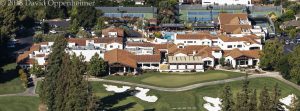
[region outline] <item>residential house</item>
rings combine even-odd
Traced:
[[[109,51],[104,54],[104,60],[108,62],[109,68],[109,74],[121,74],[130,73],[137,74],[139,69],[150,70],[158,70],[161,62],[161,57],[159,54],[149,55],[135,55],[132,53],[125,50],[118,49],[114,49],[114,50]]]
[[[131,73],[132,71],[134,75],[135,74],[137,73],[137,62],[134,55],[131,53],[127,51],[119,49],[115,49],[110,51],[109,51],[104,54],[104,60],[108,62],[109,68],[109,75],[112,74],[120,74],[122,75],[128,72]]]
[[[283,22],[280,26],[281,29],[283,30],[289,27],[295,27],[296,29],[300,29],[300,19],[299,21],[300,17],[300,14],[296,14],[298,15],[295,15],[295,19],[288,21]]]
[[[29,51],[25,51],[24,53],[19,55],[17,58],[16,63],[21,67],[25,69],[27,69],[33,66],[35,63],[40,66],[44,67],[47,63],[48,55],[49,55],[51,51],[51,47],[53,44],[53,42],[43,42],[38,44],[34,44],[30,47]]]
[[[217,40],[218,38],[210,34],[206,33],[191,33],[187,34],[176,34],[175,36],[174,43],[177,44],[192,45],[203,45],[212,46],[213,44],[213,39]]]
[[[154,54],[152,55],[135,55],[138,67],[144,70],[154,70],[158,71],[159,69],[159,68],[161,61],[161,55],[159,54]]]
[[[162,72],[163,71],[181,72],[193,72],[191,71],[200,72],[204,72],[204,69],[202,60],[200,56],[168,56],[168,63],[167,65],[169,68],[165,70],[162,67],[160,71]]]
[[[217,35],[213,35],[206,33],[191,33],[189,34],[177,34],[174,40],[174,43],[178,45],[181,44],[182,44],[185,46],[193,45],[197,45],[213,47],[220,47],[220,49],[225,50],[231,50],[237,48],[241,50],[254,50],[259,49],[257,50],[262,50],[261,38],[255,35],[245,35],[241,37],[231,37],[227,35],[221,34]]]
[[[215,65],[219,60],[222,56],[222,50],[218,47],[201,46],[199,45],[190,45],[186,46],[182,44],[178,44],[180,45],[174,45],[174,46],[169,48],[168,51],[168,56],[197,56],[201,57],[201,61],[205,64],[202,65],[209,67],[214,67]]]
[[[103,58],[104,57],[104,53],[107,51],[115,49],[123,49],[123,39],[121,38],[101,38],[87,39],[79,38],[81,39],[75,38],[71,38],[69,39],[68,40],[68,52],[73,53],[75,53],[78,57],[81,53],[85,58],[85,61],[89,61],[93,55],[94,56],[97,53],[101,57]]]
[[[125,50],[126,50],[135,54],[136,55],[153,55],[154,53],[154,45],[156,45],[148,42],[127,42],[126,45]]]
[[[116,37],[114,38],[118,37],[123,38],[124,36],[124,29],[115,27],[108,27],[110,28],[103,29],[102,32],[102,37],[107,37],[112,38]]]
[[[226,13],[220,13],[219,16],[218,21],[219,19],[220,30],[222,33],[227,34],[231,36],[240,37],[244,37],[242,36],[247,35],[254,34],[261,37],[266,37],[266,33],[261,27],[255,26],[257,27],[252,27],[251,21],[249,20],[248,15],[249,14],[243,13],[238,13],[234,14]]]
[[[236,49],[243,50],[262,50],[261,38],[260,38],[255,35],[249,35],[241,37],[229,37],[225,35],[219,35],[219,38],[217,42],[218,45],[216,46],[220,47],[223,50],[232,50],[238,48]]]
[[[234,49],[232,50],[224,51],[224,54],[225,62],[229,64],[234,68],[247,67],[257,67],[260,61],[259,59],[260,55],[258,50],[254,50],[242,51],[238,49]]]

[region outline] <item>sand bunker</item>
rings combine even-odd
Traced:
[[[103,84],[104,88],[105,86],[107,91],[111,91],[117,93],[121,93],[126,91],[131,88],[128,86],[123,86],[120,88],[119,88],[116,86]]]
[[[134,95],[138,98],[139,98],[144,101],[151,102],[155,102],[159,99],[155,96],[147,96],[147,92],[149,92],[149,89],[139,88],[141,87],[139,87],[134,88],[139,91],[139,92]]]
[[[209,111],[221,111],[222,107],[221,109],[221,103],[222,105],[221,100],[220,98],[205,97],[202,98],[208,103],[204,104],[204,108],[208,110]]]
[[[281,106],[283,107],[285,111],[290,111],[287,109],[287,105],[289,108],[292,104],[293,98],[299,99],[297,98],[298,97],[294,95],[294,94],[290,94],[292,95],[289,95],[286,97],[279,100],[280,102],[284,104],[284,105]]]

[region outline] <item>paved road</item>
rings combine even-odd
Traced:
[[[207,86],[213,85],[222,84],[230,82],[244,80],[245,77],[237,77],[239,78],[234,78],[222,80],[213,81],[209,82],[199,83],[187,86],[176,88],[169,88],[154,86],[141,84],[128,82],[112,80],[103,79],[95,78],[89,78],[89,81],[97,81],[113,83],[122,84],[126,85],[135,86],[152,89],[161,91],[172,92],[177,92],[191,90],[193,89],[202,87]],[[271,77],[277,79],[294,87],[300,91],[300,86],[297,85],[293,83],[282,78],[280,74],[276,72],[268,72],[264,74],[257,74],[249,75],[248,77],[249,79],[254,78]]]

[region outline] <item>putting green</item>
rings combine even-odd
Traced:
[[[124,81],[135,83],[145,84],[163,87],[170,87],[172,88],[177,87],[181,87],[193,84],[204,82],[233,78],[244,76],[245,74],[233,72],[221,71],[216,70],[214,71],[210,71],[195,73],[188,72],[178,73],[169,73],[151,72],[145,73],[141,75],[132,77],[133,76],[109,76],[104,78],[113,80]]]
[[[141,81],[146,83],[160,86],[173,87],[174,87],[191,84],[194,83],[198,83],[207,81],[216,80],[227,78],[229,77],[229,75],[224,73],[209,73],[211,74],[197,75],[170,75],[170,74],[163,76],[154,76],[143,79]]]

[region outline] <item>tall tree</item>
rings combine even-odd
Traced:
[[[249,105],[249,111],[256,111],[257,109],[257,93],[255,89],[254,89],[251,95]]]
[[[233,111],[234,109],[234,105],[233,96],[230,86],[226,85],[224,88],[221,96],[222,100],[222,110],[225,111]]]
[[[94,76],[104,76],[106,72],[107,67],[105,62],[100,56],[99,58],[99,54],[95,53],[95,54],[91,59],[88,66],[88,74]]]
[[[62,73],[62,70],[63,58],[65,55],[65,50],[67,42],[66,41],[63,37],[57,36],[59,37],[56,37],[55,41],[52,47],[52,51],[50,55],[49,54],[48,64],[46,69],[45,78],[43,82],[42,83],[43,88],[42,91],[42,97],[41,95],[43,101],[47,106],[49,111],[55,111],[56,107],[55,102],[57,98],[56,97],[55,92],[59,84],[57,84],[57,80],[59,79],[58,74]]]
[[[286,61],[289,61],[290,54],[285,54],[287,55],[283,55],[278,62],[278,69],[280,72],[280,74],[284,77],[282,78],[289,79],[291,78],[290,74],[290,70],[291,66],[290,66],[289,62]]]
[[[281,95],[281,91],[277,82],[276,85],[274,87],[273,92],[271,97],[272,103],[272,105],[271,105],[274,111],[275,110],[283,110],[282,106],[281,108],[282,105],[279,100]]]
[[[162,0],[164,1],[160,1],[158,6],[159,12],[158,18],[161,23],[173,23],[177,22],[176,15],[177,15],[176,13],[176,9],[177,1],[175,0]]]
[[[63,110],[72,111],[76,110],[79,111],[84,111],[88,110],[88,107],[90,103],[89,101],[91,90],[89,89],[89,85],[87,81],[87,79],[83,78],[82,74],[86,72],[86,70],[81,67],[83,62],[84,62],[82,58],[79,56],[78,58],[74,53],[71,58],[71,65],[69,65],[69,66],[71,70],[67,71],[69,72],[69,79],[66,81],[68,84],[67,88],[69,89],[68,92],[68,94],[66,96],[67,101],[66,104],[66,108]]]
[[[242,91],[237,94],[237,99],[236,104],[238,104],[234,106],[236,106],[235,108],[236,110],[245,111],[249,111],[250,107],[249,106],[249,100],[250,102],[249,98],[250,88],[249,90],[249,85],[248,74],[247,76],[246,74],[245,79],[243,82]]]
[[[272,105],[270,96],[269,91],[265,85],[262,91],[261,91],[259,99],[260,103],[258,107],[259,111],[271,111],[272,109]]]
[[[0,24],[1,28],[0,33],[0,44],[7,40],[11,38],[14,38],[15,35],[17,30],[18,30],[19,24],[17,24],[21,21],[19,21],[19,17],[20,11],[21,11],[19,6],[11,6],[3,5],[2,7],[1,5],[0,16]]]
[[[96,23],[98,17],[100,17],[101,13],[101,11],[95,9],[95,7],[90,7],[80,6],[76,6],[78,7],[74,7],[72,8],[71,17],[72,21],[71,22],[71,27],[74,27],[78,25],[82,27],[87,28],[89,29],[94,27]]]
[[[89,109],[90,103],[91,90],[87,81],[87,79],[83,78],[82,74],[86,72],[84,58],[81,54],[78,58],[74,53],[70,58],[70,55],[64,51],[66,44],[66,40],[62,37],[60,38],[56,38],[55,42],[53,46],[53,51],[49,57],[49,64],[47,70],[46,76],[42,86],[44,95],[42,93],[42,100],[44,100],[47,106],[49,111],[86,111]]]
[[[245,79],[243,82],[242,92],[241,92],[243,99],[242,104],[243,102],[243,106],[245,109],[249,109],[249,93],[250,95],[249,83],[250,83],[248,79],[248,74],[247,76],[246,74]]]
[[[291,56],[289,58],[289,63],[291,67],[289,68],[291,68],[290,72],[291,78],[292,80],[298,82],[296,83],[300,84],[300,67],[299,69],[300,65],[300,56],[299,58],[300,52],[300,46],[297,46],[291,54]]]
[[[262,52],[260,60],[261,60],[260,64],[260,68],[261,67],[265,69],[269,69],[274,70],[272,69],[277,69],[278,65],[278,62],[283,55],[283,44],[277,39],[273,40],[267,40],[263,49]]]

